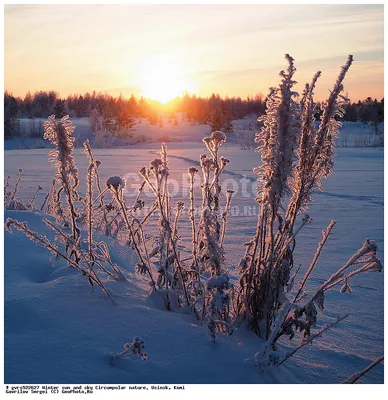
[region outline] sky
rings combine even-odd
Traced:
[[[353,102],[369,97],[381,99],[383,95],[384,54],[383,39],[383,5],[65,5],[5,5],[4,21],[5,27],[4,57],[5,89],[17,96],[24,96],[27,91],[56,90],[62,96],[96,90],[114,95],[142,95],[162,101],[186,91],[202,96],[218,93],[222,96],[247,96],[259,93],[268,94],[268,88],[278,83],[280,70],[287,67],[283,55],[288,52],[295,60],[297,88],[300,92],[316,71],[321,69],[322,75],[316,90],[316,99],[321,100],[327,97],[348,54],[354,54],[354,63],[345,80],[345,91]]]

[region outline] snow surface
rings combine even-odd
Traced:
[[[193,124],[187,121],[181,121],[182,116],[178,114],[179,121],[178,126],[168,122],[168,117],[162,118],[162,126],[150,124],[148,120],[143,118],[137,119],[132,133],[134,137],[128,138],[113,138],[105,139],[103,145],[97,145],[102,148],[117,148],[130,147],[134,145],[141,145],[145,143],[156,142],[186,142],[199,141],[204,137],[211,133],[209,125]],[[4,141],[4,146],[5,150],[46,148],[51,147],[49,143],[42,139],[30,137],[28,133],[24,133],[21,137],[8,139]],[[70,118],[76,127],[74,135],[76,140],[74,144],[78,147],[82,147],[83,142],[88,138],[95,149],[97,147],[94,133],[90,131],[89,124],[89,118],[85,117],[79,118]],[[34,124],[43,123],[47,119],[37,118],[32,120],[24,119],[20,119],[21,128],[23,132],[29,132],[29,126]]]
[[[177,126],[171,123],[167,117],[162,117],[162,126],[150,124],[148,120],[143,118],[137,119],[132,133],[134,137],[128,138],[110,138],[97,146],[94,132],[90,132],[89,123],[89,118],[85,117],[77,118],[69,118],[76,126],[75,134],[75,145],[80,148],[85,140],[89,139],[93,148],[99,147],[104,148],[128,148],[134,145],[143,147],[147,143],[175,142],[194,143],[200,142],[202,138],[210,135],[211,131],[209,125],[199,124],[194,124],[182,119],[182,115],[178,112],[177,117],[179,122]],[[39,117],[32,120],[28,119],[20,119],[21,129],[23,133],[20,137],[14,138],[10,138],[4,141],[4,150],[27,149],[39,149],[51,147],[50,143],[42,139],[30,137],[28,132],[33,124],[36,128],[39,124],[47,120]],[[341,131],[341,135],[336,141],[337,147],[356,147],[356,142],[373,142],[373,138],[369,126],[360,122],[344,122]],[[256,118],[253,114],[242,119],[233,121],[234,132],[227,133],[228,141],[237,143],[239,135],[243,132],[251,137],[254,132],[246,130],[250,128],[255,130]],[[384,128],[382,123],[379,128],[383,134]]]
[[[214,345],[193,316],[164,311],[157,296],[148,297],[151,289],[144,278],[134,274],[135,259],[131,251],[110,240],[112,260],[125,270],[128,282],[106,282],[120,304],[114,305],[98,288],[90,295],[87,281],[77,272],[58,262],[52,263],[46,250],[38,248],[19,232],[12,234],[5,233],[5,383],[291,383],[339,383],[383,354],[383,274],[372,273],[353,279],[352,295],[329,292],[326,299],[326,309],[318,325],[331,322],[339,315],[350,313],[349,317],[310,346],[304,348],[282,366],[263,373],[252,367],[251,359],[264,343],[242,325],[231,337],[219,336]],[[309,212],[314,221],[298,235],[295,255],[296,265],[302,264],[299,280],[312,259],[323,228],[334,218],[337,223],[307,288],[315,287],[345,262],[362,244],[366,237],[374,239],[379,247],[379,255],[383,260],[383,149],[337,149],[334,173],[324,184],[324,191],[315,193]],[[243,251],[241,244],[253,237],[256,224],[257,206],[253,198],[256,183],[252,168],[260,163],[260,156],[252,151],[242,151],[235,145],[225,145],[221,153],[231,161],[223,178],[224,188],[231,189],[236,183],[238,188],[232,200],[233,213],[228,220],[226,243],[227,268],[232,282],[236,280],[236,266]],[[27,201],[39,184],[43,187],[36,200],[39,206],[50,187],[53,170],[47,160],[47,149],[5,151],[5,173],[15,180],[18,168],[22,168],[24,177],[20,189],[20,197]],[[102,162],[100,170],[102,182],[112,175],[127,177],[126,189],[141,181],[132,174],[157,156],[161,146],[154,143],[123,149],[95,150],[95,157]],[[201,143],[172,143],[168,145],[171,177],[176,179],[181,188],[189,166],[198,165],[199,155],[205,151]],[[131,341],[135,335],[145,340],[146,361],[133,357],[125,358],[111,365],[111,356],[122,351],[124,344]],[[53,237],[42,222],[40,215],[21,211],[7,211],[4,216],[28,222],[31,227]],[[383,383],[384,367],[381,363],[361,379],[366,383]],[[78,148],[74,157],[81,176],[81,193],[88,161]],[[188,218],[182,218],[180,233],[186,237],[189,229]],[[180,189],[172,202],[187,201],[187,192]],[[249,189],[247,198],[242,191],[242,181]],[[285,341],[285,348],[295,347],[297,343]]]

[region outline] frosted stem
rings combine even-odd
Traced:
[[[299,350],[303,347],[310,343],[315,339],[321,336],[327,330],[331,328],[336,325],[343,320],[348,317],[349,313],[337,319],[336,321],[329,325],[323,327],[321,330],[305,339],[299,346],[289,353],[288,353],[278,365],[279,366],[281,365],[290,358]]]
[[[357,381],[364,375],[368,372],[373,368],[384,360],[384,356],[380,356],[366,368],[352,375],[344,381],[343,380],[342,384],[353,384]]]
[[[317,250],[311,263],[309,268],[304,276],[304,277],[301,283],[300,282],[300,287],[293,301],[294,304],[298,299],[302,291],[305,284],[312,272],[317,262],[323,248],[327,241],[334,226],[336,222],[332,219],[331,221],[326,229],[322,231],[322,240],[319,242]]]

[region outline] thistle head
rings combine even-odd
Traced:
[[[220,158],[221,166],[224,167],[230,163],[230,160],[222,156]]]
[[[158,173],[161,166],[163,166],[163,163],[162,159],[158,158],[156,158],[150,162],[150,170],[154,172],[156,174]]]
[[[193,167],[188,168],[188,174],[193,177],[194,177],[197,172],[198,174],[198,170],[197,168],[193,166]]]
[[[381,272],[383,268],[383,264],[382,264],[381,260],[376,257],[374,257],[372,261],[366,265],[366,270],[372,272]]]
[[[148,177],[148,171],[147,167],[143,166],[139,171],[139,174],[143,176],[144,177]]]
[[[115,175],[110,177],[106,180],[106,185],[110,190],[114,190],[117,191],[124,188],[125,186],[125,181],[119,176]]]
[[[226,142],[226,138],[225,134],[221,131],[214,131],[211,135],[211,139],[213,143],[216,147],[218,147],[224,143]]]
[[[184,202],[180,201],[178,201],[176,207],[177,207],[177,211],[182,211],[184,207]]]
[[[4,225],[6,230],[10,233],[14,233],[12,231],[12,225],[14,224],[15,220],[11,219],[13,218],[8,217]]]

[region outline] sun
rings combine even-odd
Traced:
[[[142,91],[141,96],[164,103],[168,103],[171,100],[181,95],[185,92],[192,92],[193,88],[192,82],[183,74],[182,68],[177,61],[165,56],[155,56],[144,62],[142,71],[140,73],[142,77],[140,84]]]

